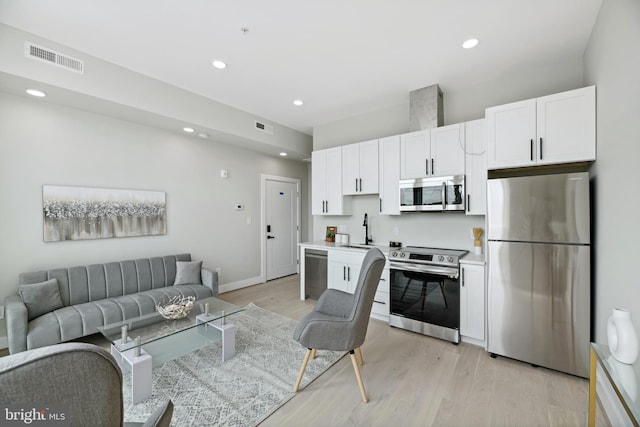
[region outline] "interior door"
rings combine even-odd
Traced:
[[[270,280],[297,273],[298,207],[298,186],[296,183],[268,179],[266,183],[265,215],[266,219],[266,279]]]

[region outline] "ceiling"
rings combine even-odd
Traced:
[[[309,134],[315,126],[409,101],[409,91],[437,83],[446,94],[448,88],[460,89],[523,68],[582,56],[599,10],[602,0],[394,0],[326,0],[320,1],[298,0],[120,0],[98,1],[74,0],[0,0],[0,22],[40,36],[148,76]],[[472,36],[481,40],[476,48],[468,50],[461,48],[461,43]],[[228,66],[223,71],[212,68],[213,58],[225,61]],[[305,101],[302,107],[292,105],[295,98]]]

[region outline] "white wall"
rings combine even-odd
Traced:
[[[640,38],[640,3],[636,0],[604,0],[585,54],[585,76],[586,84],[597,84],[597,161],[592,169],[592,177],[594,190],[595,250],[595,341],[606,344],[606,322],[614,306],[630,309],[636,330],[640,334],[640,280],[637,269],[640,235],[638,220],[640,216],[640,197],[637,192],[640,181],[640,120],[640,56],[637,43]]]
[[[2,274],[0,285],[0,301],[16,292],[19,272],[189,252],[210,268],[222,267],[221,283],[253,281],[260,275],[260,173],[301,179],[302,221],[302,239],[307,240],[308,220],[308,163],[278,159],[210,140],[205,140],[32,99],[0,92],[0,200],[2,204],[0,211],[0,270]],[[43,243],[42,184],[151,190],[166,191],[168,234],[162,236]],[[220,179],[219,169],[229,170],[229,179]],[[233,210],[236,203],[244,203],[245,211]],[[4,336],[4,322],[1,322],[0,336]],[[247,217],[252,217],[251,225],[247,225]]]
[[[405,245],[418,245],[473,250],[473,239],[471,233],[473,227],[484,227],[484,216],[467,216],[455,213],[430,213],[404,214],[400,216],[378,216],[378,196],[353,196],[353,216],[329,217],[313,216],[313,240],[323,240],[327,226],[346,226],[346,233],[350,234],[353,242],[364,241],[363,217],[365,212],[369,214],[374,239],[377,243],[386,244],[391,240],[400,241]],[[482,118],[487,107],[573,89],[583,86],[583,58],[570,58],[561,63],[543,64],[539,67],[514,70],[510,75],[496,75],[494,80],[481,82],[470,79],[467,86],[454,88],[441,85],[444,95],[444,124],[450,124]],[[407,103],[314,127],[313,146],[315,150],[408,132],[409,122],[408,93]],[[399,235],[394,235],[395,227],[399,228]]]

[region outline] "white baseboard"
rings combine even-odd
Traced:
[[[259,284],[265,282],[261,276],[257,276],[255,277],[246,279],[239,281],[224,284],[219,286],[219,293],[223,293]]]

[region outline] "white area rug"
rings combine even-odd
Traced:
[[[148,400],[134,406],[131,402],[130,374],[124,374],[124,384],[125,421],[143,422],[165,399],[171,399],[175,405],[172,426],[254,426],[295,395],[292,391],[306,350],[292,339],[297,321],[261,308],[253,304],[248,304],[244,311],[233,315],[228,322],[236,324],[236,356],[226,362],[221,362],[221,343],[210,345],[180,358],[153,368],[153,396]],[[309,383],[344,356],[344,352],[319,351],[317,359],[309,361],[301,387]]]

